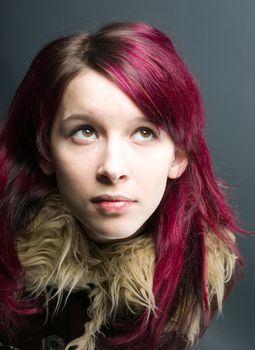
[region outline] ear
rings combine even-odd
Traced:
[[[175,179],[181,176],[182,174],[185,170],[187,166],[188,162],[188,158],[186,153],[183,149],[176,147],[174,157],[170,165],[168,173],[168,177],[171,179]]]
[[[43,158],[40,158],[39,163],[39,165],[43,173],[47,176],[52,176],[55,172],[53,165],[53,163]]]

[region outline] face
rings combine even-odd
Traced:
[[[51,175],[55,174],[59,191],[68,207],[83,226],[86,234],[94,241],[103,242],[124,239],[139,233],[158,206],[163,196],[168,178],[175,178],[181,175],[186,165],[186,157],[176,147],[166,132],[152,124],[136,105],[112,82],[95,71],[88,69],[74,78],[69,84],[66,89],[53,124],[51,136],[51,150],[52,160],[51,164],[42,159],[40,163],[41,168],[46,175]]]

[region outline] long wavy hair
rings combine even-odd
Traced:
[[[110,340],[113,345],[124,346],[128,344],[136,349],[155,349],[169,317],[174,314],[181,290],[194,290],[194,297],[201,310],[205,325],[210,316],[205,274],[205,239],[209,231],[227,245],[230,251],[239,256],[234,242],[225,231],[240,231],[234,216],[226,203],[222,189],[222,183],[213,175],[209,153],[203,133],[205,123],[203,106],[197,85],[187,67],[177,53],[170,39],[162,32],[147,24],[136,22],[117,22],[105,26],[95,33],[80,33],[55,40],[42,49],[35,58],[16,92],[8,112],[7,118],[0,134],[0,298],[0,327],[6,327],[19,321],[20,316],[37,312],[38,308],[35,302],[23,297],[25,289],[24,280],[24,270],[18,258],[15,242],[16,235],[24,229],[32,213],[36,211],[45,196],[57,186],[54,177],[50,178],[43,174],[38,164],[41,157],[50,161],[50,139],[51,127],[65,88],[71,80],[87,67],[99,72],[112,81],[129,97],[153,123],[167,131],[174,143],[186,151],[188,159],[188,165],[181,177],[175,180],[168,180],[164,196],[156,214],[156,223],[154,232],[155,246],[155,268],[153,280],[153,292],[158,314],[149,313],[145,309],[133,323],[122,320],[112,326]],[[188,320],[192,322],[192,314]]]

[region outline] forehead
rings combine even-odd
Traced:
[[[87,69],[79,74],[69,82],[65,90],[59,108],[62,120],[66,118],[71,114],[78,114],[85,113],[89,115],[97,117],[102,116],[116,116],[130,118],[134,116],[144,116],[140,109],[133,102],[118,86],[101,74],[91,69]]]

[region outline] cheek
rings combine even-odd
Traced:
[[[85,158],[81,159],[80,157],[68,156],[68,153],[63,152],[65,156],[55,156],[54,161],[54,165],[56,177],[58,185],[60,192],[65,192],[70,189],[73,191],[78,192],[82,184],[88,183],[89,179],[91,178],[91,174],[92,170],[91,168],[92,164],[90,160]]]
[[[138,187],[138,191],[141,191],[141,194],[146,205],[148,211],[152,214],[156,209],[160,203],[165,192],[168,176],[167,170],[165,167],[164,169],[157,167],[153,167],[155,168],[150,168],[150,172],[144,173],[143,177],[140,177]]]
[[[56,175],[63,175],[67,177],[77,176],[82,174],[86,170],[90,169],[93,164],[92,157],[88,154],[84,154],[78,151],[73,151],[68,148],[63,146],[61,149],[55,149],[55,153],[53,155],[53,159],[55,171]]]
[[[161,151],[163,152],[158,152],[155,154],[145,157],[141,160],[135,165],[135,169],[137,169],[137,174],[140,174],[143,182],[155,186],[164,185],[167,181],[169,169],[171,165],[173,156],[173,152],[166,150]]]

